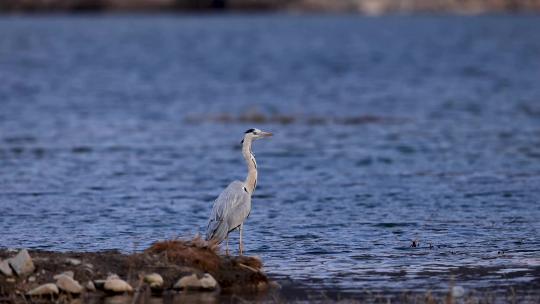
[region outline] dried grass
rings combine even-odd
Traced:
[[[184,265],[195,267],[207,272],[216,272],[219,268],[220,258],[217,253],[217,246],[204,241],[200,236],[197,236],[190,240],[169,240],[156,242],[149,248],[145,251],[146,253],[161,254],[165,254],[169,262]]]
[[[169,240],[156,242],[144,252],[148,254],[152,254],[165,255],[169,263],[172,263],[177,265],[193,267],[202,271],[210,273],[219,283],[222,288],[227,289],[259,289],[268,285],[268,279],[262,271],[263,264],[260,258],[256,257],[240,256],[235,257],[231,256],[219,256],[217,244],[205,241],[198,236],[190,240]]]

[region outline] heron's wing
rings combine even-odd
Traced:
[[[230,230],[231,230],[242,224],[245,219],[249,214],[251,208],[250,197],[246,190],[244,190],[244,184],[239,181],[234,181],[223,191],[215,201],[208,225],[206,235],[206,240],[215,240],[219,243],[224,240]]]

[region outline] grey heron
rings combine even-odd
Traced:
[[[244,222],[249,215],[251,210],[251,197],[257,184],[257,164],[252,149],[252,144],[254,140],[272,136],[272,133],[262,131],[258,129],[250,129],[245,132],[242,142],[242,153],[247,165],[248,171],[245,181],[233,181],[228,186],[218,197],[214,202],[213,208],[209,220],[206,233],[206,240],[212,242],[219,244],[226,239],[226,252],[228,255],[228,237],[229,233],[236,229],[239,229],[239,254],[242,255],[243,249],[242,235]]]

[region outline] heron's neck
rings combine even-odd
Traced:
[[[254,192],[257,182],[257,166],[256,161],[251,149],[252,143],[252,138],[245,138],[243,143],[242,152],[246,162],[248,169],[248,173],[245,182],[245,187],[247,191],[250,195]]]

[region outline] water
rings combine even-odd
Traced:
[[[355,16],[135,16],[103,16],[0,17],[0,246],[61,250],[141,250],[157,239],[203,233],[213,200],[230,181],[246,177],[239,144],[244,130],[256,127],[276,133],[271,140],[257,141],[254,148],[259,166],[259,180],[245,234],[246,253],[263,257],[267,272],[277,278],[289,278],[312,287],[333,287],[341,290],[418,289],[446,289],[451,281],[476,288],[538,282],[540,274],[540,83],[540,18],[533,16],[448,17],[441,16],[364,18]],[[416,238],[421,247],[409,247]]]

